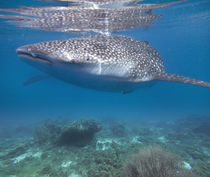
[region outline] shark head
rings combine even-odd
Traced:
[[[97,65],[97,59],[93,57],[83,54],[79,51],[74,50],[74,44],[68,42],[68,40],[58,40],[56,41],[50,41],[27,45],[17,48],[16,52],[17,52],[18,56],[25,62],[39,69],[40,70],[51,74],[56,73],[57,70],[68,70],[73,71],[77,70],[76,72],[88,70],[90,67],[93,71],[93,67]]]
[[[45,52],[45,50],[40,50],[36,44],[32,45],[28,45],[17,48],[16,52],[21,59],[26,62],[33,65],[52,65],[54,61],[54,58]]]

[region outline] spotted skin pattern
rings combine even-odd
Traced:
[[[27,51],[33,55],[33,53],[37,53],[43,57],[53,58],[56,62],[64,63],[65,65],[72,64],[76,64],[82,66],[84,70],[90,66],[95,66],[87,72],[94,76],[96,76],[102,79],[104,75],[105,76],[109,76],[110,78],[117,77],[121,79],[125,82],[134,83],[134,84],[139,83],[156,80],[162,80],[166,81],[179,82],[207,87],[210,87],[210,83],[205,82],[173,74],[169,74],[165,73],[164,68],[164,64],[159,53],[146,41],[140,41],[130,37],[118,35],[112,35],[108,36],[104,35],[97,35],[93,36],[88,36],[75,38],[64,40],[58,40],[38,43],[21,47],[17,49],[17,53],[20,53],[20,51]]]

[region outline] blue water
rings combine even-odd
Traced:
[[[52,78],[35,83],[28,86],[23,86],[24,81],[31,77],[41,73],[37,69],[30,66],[21,61],[17,56],[15,51],[17,47],[27,44],[50,40],[71,38],[80,35],[67,34],[55,32],[47,32],[16,27],[2,22],[5,20],[0,20],[0,121],[1,125],[6,124],[24,123],[28,122],[30,123],[50,118],[67,117],[72,119],[89,118],[108,120],[115,119],[129,122],[135,122],[142,119],[153,120],[157,120],[164,119],[171,120],[193,114],[210,114],[210,89],[201,87],[176,83],[160,82],[149,88],[141,88],[133,92],[125,95],[118,93],[103,92],[77,87]],[[158,20],[158,24],[152,26],[148,29],[137,29],[116,33],[130,36],[140,40],[146,40],[159,51],[165,63],[165,68],[168,73],[174,73],[210,82],[210,24],[209,26],[210,13],[209,9],[210,5],[210,0],[191,0],[165,8],[155,10],[154,13],[164,15]],[[9,0],[5,1],[1,0],[0,4],[0,8],[13,8],[25,5],[29,6],[42,4],[41,2],[22,0]],[[148,1],[151,2],[160,2],[158,1]]]

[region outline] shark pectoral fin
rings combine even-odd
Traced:
[[[173,82],[177,82],[189,84],[203,86],[201,87],[206,87],[210,88],[210,84],[209,82],[205,82],[203,81],[190,78],[186,77],[173,74],[161,73],[155,77],[155,80],[159,80]]]
[[[39,74],[41,75],[36,75],[30,78],[23,83],[24,87],[25,86],[32,84],[41,80],[44,80],[50,78],[50,76],[45,74]]]

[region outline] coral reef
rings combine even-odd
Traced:
[[[207,118],[202,118],[200,123],[194,115],[194,118],[185,118],[181,120],[165,122],[161,121],[151,122],[135,122],[133,127],[131,125],[111,123],[103,124],[103,130],[101,123],[93,120],[78,120],[74,121],[68,120],[63,121],[59,120],[47,121],[38,126],[33,137],[20,134],[13,136],[1,135],[0,148],[0,176],[43,177],[56,177],[60,176],[65,177],[128,177],[131,171],[141,171],[140,166],[146,163],[146,167],[153,171],[152,164],[155,169],[161,168],[162,172],[167,167],[167,177],[171,177],[169,172],[177,177],[192,177],[196,176],[205,177],[209,177],[210,168],[209,164],[210,154],[210,137],[206,134],[192,131],[203,122],[208,122]],[[114,133],[110,127],[117,127],[121,127],[117,130],[127,133],[122,134]],[[172,154],[177,154],[179,158]],[[13,132],[7,132],[12,135]]]
[[[124,168],[124,177],[176,177],[180,176],[185,177],[191,177],[195,176],[193,173],[188,170],[183,169],[180,167],[180,163],[178,159],[178,157],[173,154],[163,150],[163,149],[157,146],[150,146],[140,150],[138,154],[134,155],[126,164]]]
[[[57,140],[58,144],[61,145],[69,145],[80,146],[84,146],[88,144],[93,140],[95,133],[96,133],[101,130],[102,126],[101,124],[93,120],[77,120],[79,121],[75,121],[66,125],[63,129]]]
[[[36,142],[40,144],[52,143],[53,145],[57,140],[62,130],[62,127],[64,124],[65,123],[57,120],[48,120],[46,121],[35,129],[34,139],[35,141]]]
[[[92,120],[76,120],[78,121],[69,122],[49,121],[45,122],[44,125],[39,126],[36,130],[34,138],[36,142],[40,144],[44,144],[48,143],[50,144],[65,145],[84,146],[88,144],[93,140],[94,136],[97,132],[101,130],[102,126],[99,122]]]

